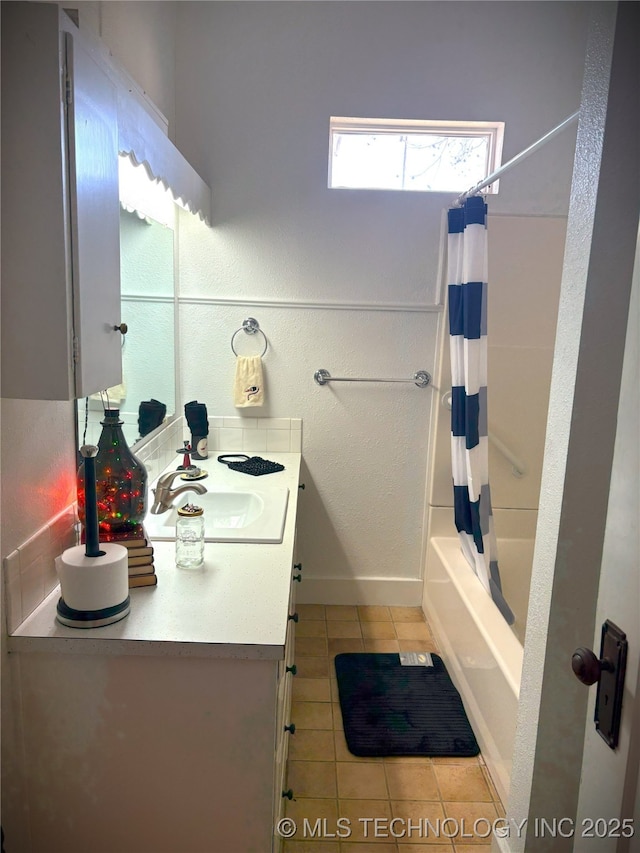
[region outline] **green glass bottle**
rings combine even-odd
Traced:
[[[104,413],[103,428],[98,444],[98,453],[95,459],[96,492],[100,538],[104,541],[139,532],[147,510],[147,483],[148,477],[146,469],[129,448],[123,433],[118,409],[107,409]],[[85,525],[84,462],[78,470],[77,486],[79,519]]]

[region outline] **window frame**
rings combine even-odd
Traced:
[[[439,190],[428,190],[409,187],[353,187],[332,184],[334,140],[336,134],[350,134],[363,136],[387,134],[420,135],[473,138],[482,137],[488,139],[488,172],[470,185],[480,182],[501,166],[505,123],[498,121],[459,121],[408,119],[394,119],[330,116],[328,171],[328,188],[365,191],[446,193],[461,193],[469,189],[469,185],[457,189]],[[481,192],[493,195],[499,191],[499,178]]]

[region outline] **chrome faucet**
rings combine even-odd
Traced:
[[[184,470],[176,470],[166,474],[159,478],[155,489],[153,489],[154,495],[154,501],[150,511],[151,514],[160,514],[171,508],[175,498],[181,494],[188,491],[193,491],[201,495],[206,493],[207,489],[200,483],[186,483],[178,488],[172,489],[172,483],[177,476],[183,474]]]

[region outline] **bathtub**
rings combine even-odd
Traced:
[[[498,537],[498,558],[504,595],[517,618],[512,628],[508,625],[461,554],[459,542],[451,521],[451,509],[445,515],[434,519],[430,529],[432,534],[427,544],[423,608],[435,635],[448,670],[461,695],[485,761],[502,801],[506,803],[509,787],[518,705],[535,527],[535,512],[526,518],[521,511],[502,511],[516,516],[505,516],[504,526],[510,537],[501,539],[500,518],[495,518]],[[443,508],[431,508],[437,513]]]

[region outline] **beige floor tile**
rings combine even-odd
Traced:
[[[335,669],[333,675],[330,679],[331,699],[332,702],[339,702],[339,691],[338,686],[337,679],[335,675]]]
[[[488,802],[492,800],[491,792],[488,786],[481,765],[434,765],[434,771],[443,801],[468,802]]]
[[[331,701],[330,678],[307,678],[296,675],[292,683],[292,697],[293,701],[304,701],[327,702]]]
[[[326,622],[323,620],[311,620],[299,619],[295,629],[296,641],[300,638],[305,637],[326,637],[327,633]]]
[[[295,840],[305,840],[305,826],[313,827],[318,820],[325,821],[327,828],[335,826],[338,815],[336,799],[310,798],[299,798],[295,798],[287,801],[285,809],[287,817],[293,818],[297,826],[297,831],[293,838]],[[306,833],[308,841],[310,833]]]
[[[412,640],[419,639],[428,641],[432,641],[432,635],[427,625],[422,622],[395,622],[394,625],[398,639],[407,640]]]
[[[327,621],[327,636],[330,638],[358,638],[362,636],[360,625],[358,621],[335,621]]]
[[[327,730],[314,730],[296,729],[289,742],[289,760],[333,761],[335,757],[334,732]]]
[[[392,839],[389,834],[385,837],[375,833],[375,819],[380,818],[388,824],[391,818],[391,808],[388,800],[382,799],[339,799],[338,809],[340,817],[346,817],[350,822],[351,833],[350,842],[363,841],[375,843],[389,843]],[[357,846],[353,852],[357,851]]]
[[[330,662],[327,656],[320,657],[306,656],[296,656],[295,660],[296,672],[296,678],[322,678],[329,677],[333,665],[332,663],[330,668]]]
[[[325,605],[326,620],[329,621],[337,620],[339,621],[358,620],[357,606],[343,605]]]
[[[388,795],[383,764],[373,764],[349,762],[336,762],[336,768],[338,791],[338,798],[343,799],[377,799],[388,800]]]
[[[499,795],[496,789],[488,770],[482,761],[480,764],[483,774],[485,780],[487,784],[493,800],[496,804],[502,805]]]
[[[438,652],[433,641],[423,639],[399,639],[398,642],[400,651],[417,651]]]
[[[328,656],[328,651],[327,640],[322,637],[296,637],[295,644],[295,652],[296,658],[303,656]]]
[[[378,653],[397,653],[399,650],[399,644],[397,640],[393,639],[378,639],[364,637],[364,648],[365,652]],[[365,624],[361,625],[364,629]]]
[[[329,841],[318,841],[314,839],[299,841],[285,841],[283,848],[283,853],[340,853],[340,847],[339,842]]]
[[[481,844],[455,844],[454,849],[455,853],[491,853],[492,848],[490,844],[483,843]]]
[[[301,619],[310,620],[325,620],[325,605],[319,604],[312,604],[298,603],[295,608]]]
[[[363,652],[364,650],[363,640],[360,638],[328,638],[328,651],[330,658],[341,653],[354,653]]]
[[[470,766],[479,764],[481,756],[479,754],[478,756],[464,757],[449,756],[433,757],[430,760],[435,764],[445,764],[465,765]]]
[[[285,842],[282,853],[489,853],[490,844],[480,833],[472,834],[476,819],[487,829],[504,811],[482,757],[461,758],[449,757],[433,758],[415,757],[363,758],[349,752],[344,735],[333,656],[340,653],[418,651],[439,651],[420,607],[316,605],[297,605],[300,620],[296,627],[296,665],[298,674],[293,682],[292,720],[296,725],[296,733],[290,737],[287,786],[293,790],[295,799],[285,805],[287,815],[299,821],[298,834]],[[350,819],[352,832],[348,838],[338,834],[337,817]],[[446,817],[450,818],[446,836],[434,834]],[[307,830],[315,828],[315,835],[302,837],[303,819],[307,817]],[[459,837],[451,839],[452,821],[460,825]],[[392,816],[405,821],[398,823],[391,825]],[[377,826],[369,819],[379,818]]]
[[[491,838],[491,828],[494,822],[499,816],[494,804],[483,802],[453,802],[443,801],[446,816],[454,819],[458,828],[458,834],[453,840],[455,844],[467,844],[471,845],[482,844],[486,845]]]
[[[335,730],[334,734],[336,761],[349,761],[361,763],[377,763],[382,764],[382,759],[356,756],[349,751],[343,731]]]
[[[361,622],[362,634],[363,638],[382,639],[396,639],[396,635],[394,629],[394,624],[390,621],[385,622],[379,621]]]
[[[318,730],[333,729],[333,722],[330,702],[324,702],[294,701],[292,703],[290,716],[296,727],[296,731],[305,729]]]
[[[295,798],[336,798],[337,794],[336,775],[336,764],[332,761],[289,761],[287,769],[287,787],[292,789]]]
[[[403,607],[391,606],[389,611],[394,622],[424,622],[425,620],[424,613],[420,607]]]
[[[404,834],[397,839],[400,850],[404,850],[404,845],[409,843],[422,845],[444,843],[450,843],[450,839],[444,837],[438,832],[445,817],[442,804],[438,802],[409,800],[398,800],[392,799],[390,802],[393,818],[399,818],[402,823],[398,824],[397,832],[404,830]]]
[[[367,606],[358,606],[358,615],[361,622],[372,621],[378,622],[385,621],[391,621],[391,616],[389,607],[385,606],[380,606],[371,605]]]
[[[440,801],[440,795],[433,766],[426,762],[422,764],[398,763],[385,763],[385,770],[390,798],[394,800],[417,800]]]

